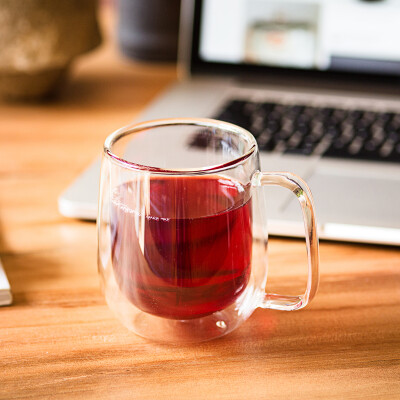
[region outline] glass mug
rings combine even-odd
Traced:
[[[111,134],[105,141],[101,173],[98,223],[98,258],[102,287],[108,305],[127,328],[144,337],[165,342],[192,342],[212,339],[229,333],[249,317],[257,307],[281,310],[297,310],[306,306],[316,293],[319,279],[318,271],[319,255],[315,218],[311,194],[305,182],[290,173],[260,172],[258,148],[254,137],[246,130],[228,123],[209,119],[180,118],[156,120],[125,127]],[[308,279],[305,294],[296,296],[265,293],[267,270],[267,252],[266,211],[260,186],[277,185],[290,189],[300,202],[303,213],[308,260]]]

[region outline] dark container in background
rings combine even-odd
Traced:
[[[117,0],[118,16],[118,42],[122,53],[130,58],[146,61],[177,61],[180,4],[180,0]]]

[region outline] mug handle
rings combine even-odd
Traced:
[[[309,188],[305,182],[300,178],[290,173],[284,172],[263,172],[257,171],[252,178],[252,186],[257,187],[271,185],[284,187],[292,191],[298,199],[302,209],[305,231],[305,236],[307,249],[308,267],[308,275],[306,291],[303,295],[293,296],[282,295],[270,293],[265,293],[264,298],[259,306],[263,308],[290,311],[301,309],[309,303],[315,295],[318,288],[319,280],[319,248],[317,230],[312,196]]]

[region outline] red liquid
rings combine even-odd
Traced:
[[[250,273],[252,243],[251,214],[251,201],[248,187],[241,186],[238,182],[219,177],[170,177],[150,179],[148,188],[150,201],[140,203],[139,184],[144,193],[144,182],[131,182],[120,186],[114,194],[111,219],[112,235],[112,259],[115,276],[120,289],[135,306],[148,313],[163,317],[178,319],[188,319],[207,315],[224,308],[233,303],[246,287]]]

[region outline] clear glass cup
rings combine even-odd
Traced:
[[[237,126],[216,120],[182,118],[150,121],[122,128],[109,136],[105,141],[101,173],[98,224],[98,263],[103,291],[108,305],[127,328],[144,337],[165,342],[191,342],[207,340],[227,334],[244,322],[257,307],[281,310],[297,310],[306,306],[316,293],[319,279],[318,270],[319,259],[317,231],[311,193],[305,182],[290,173],[260,172],[257,143],[249,132]],[[266,208],[260,186],[277,185],[290,189],[300,202],[303,213],[308,260],[308,279],[305,293],[297,296],[266,293],[267,273],[267,233]]]

